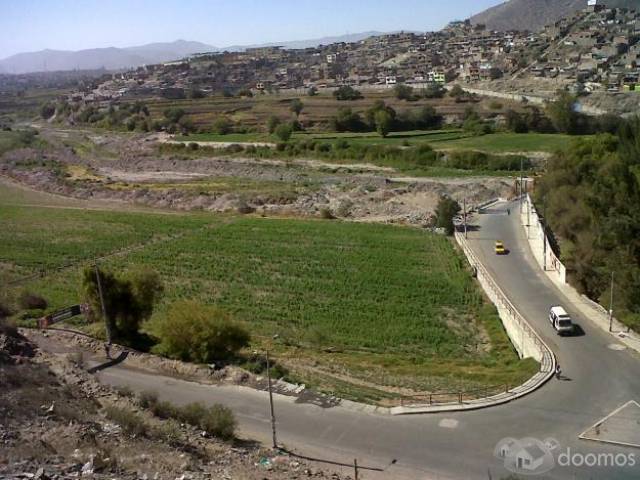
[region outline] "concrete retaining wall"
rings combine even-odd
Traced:
[[[528,193],[522,202],[521,217],[521,221],[526,233],[533,254],[541,268],[556,280],[562,284],[566,284],[566,267],[560,260],[552,249],[542,223],[539,215]]]
[[[469,262],[477,271],[477,278],[486,293],[497,308],[498,312],[506,331],[520,358],[533,358],[547,369],[551,365],[555,365],[554,355],[551,351],[510,301],[469,247],[462,233],[456,232],[455,237],[457,242],[464,252]]]

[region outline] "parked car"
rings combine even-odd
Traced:
[[[574,331],[574,325],[569,315],[562,306],[555,306],[550,308],[549,315],[549,320],[558,334],[559,335],[571,335]]]

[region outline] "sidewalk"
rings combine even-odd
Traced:
[[[609,315],[606,309],[586,296],[581,294],[571,285],[563,281],[556,271],[548,267],[544,269],[543,261],[542,242],[538,237],[542,229],[539,224],[539,219],[534,207],[530,206],[530,201],[526,200],[521,215],[521,225],[525,231],[530,249],[540,268],[558,289],[581,314],[602,330],[608,333],[626,347],[640,353],[640,335],[633,331],[614,318],[612,324],[612,332],[609,332]],[[552,252],[547,251],[547,256]],[[527,221],[531,223],[527,227]],[[552,264],[548,260],[547,265]]]

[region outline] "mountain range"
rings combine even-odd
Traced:
[[[501,4],[491,8],[471,17],[472,24],[485,24],[489,29],[502,31],[513,30],[523,30],[536,31],[541,29],[546,25],[553,23],[587,6],[587,0],[509,0]],[[614,8],[640,8],[640,0],[602,0],[598,2]]]
[[[373,36],[382,34],[380,32],[371,31],[360,33],[304,40],[254,45],[234,45],[223,48],[219,48],[199,42],[180,40],[167,43],[155,43],[139,46],[123,48],[109,47],[72,51],[52,50],[48,49],[35,52],[21,53],[11,56],[0,61],[0,73],[12,73],[17,74],[48,71],[81,70],[95,70],[100,69],[117,70],[177,60],[196,53],[227,51],[241,51],[247,48],[278,45],[288,48],[302,48],[313,47],[321,44],[325,45],[338,42],[355,42]]]

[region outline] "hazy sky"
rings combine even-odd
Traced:
[[[219,47],[237,44],[251,44],[305,39],[373,30],[390,31],[403,29],[421,31],[439,29],[452,19],[462,19],[505,0],[160,0],[0,0],[0,59],[19,52],[40,50],[45,48],[67,50],[112,46],[122,47],[154,42],[181,39],[200,41]]]

